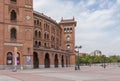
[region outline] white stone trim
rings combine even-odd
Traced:
[[[17,25],[8,25],[8,31],[9,33],[12,28],[16,28],[17,32],[19,31],[19,26]]]
[[[9,46],[23,46],[23,44],[15,43],[4,43],[4,45]]]
[[[30,5],[25,5],[26,8],[32,8],[32,6]]]

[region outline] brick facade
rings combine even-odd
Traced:
[[[60,23],[55,22],[54,20],[47,16],[41,13],[34,11],[33,10],[33,1],[31,0],[0,0],[0,45],[0,52],[1,50],[0,57],[0,65],[2,66],[4,65],[9,66],[14,64],[14,54],[18,54],[16,55],[17,59],[17,64],[21,66],[21,65],[25,67],[26,65],[31,66],[35,68],[46,67],[46,68],[51,67],[64,67],[70,65],[74,65],[75,61],[75,55],[74,51],[75,43],[75,31],[76,21],[73,19],[75,18],[67,20],[61,19]],[[15,48],[17,48],[17,52],[14,51]]]

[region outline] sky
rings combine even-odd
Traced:
[[[77,22],[76,31],[75,35],[76,45],[79,46],[81,45],[82,47],[80,50],[80,52],[89,53],[93,52],[95,50],[99,50],[104,54],[109,56],[110,55],[120,55],[120,17],[120,0],[34,0],[34,10],[44,14],[59,22],[63,16],[64,19],[71,19],[74,17]]]

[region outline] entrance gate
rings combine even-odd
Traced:
[[[35,51],[33,54],[33,62],[34,68],[39,68],[39,60],[38,55]]]

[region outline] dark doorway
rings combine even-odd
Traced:
[[[50,68],[50,60],[48,52],[45,56],[44,62],[45,66],[45,68]]]
[[[66,55],[66,67],[68,67],[68,57]]]
[[[62,67],[64,67],[64,56],[62,54],[61,64],[62,62]]]
[[[35,51],[33,54],[33,62],[34,68],[39,68],[39,60],[38,55]]]
[[[55,68],[59,67],[58,66],[58,55],[56,53],[54,61]]]
[[[8,52],[7,55],[7,65],[12,65],[13,61],[13,58],[12,60],[13,56],[11,52]]]

